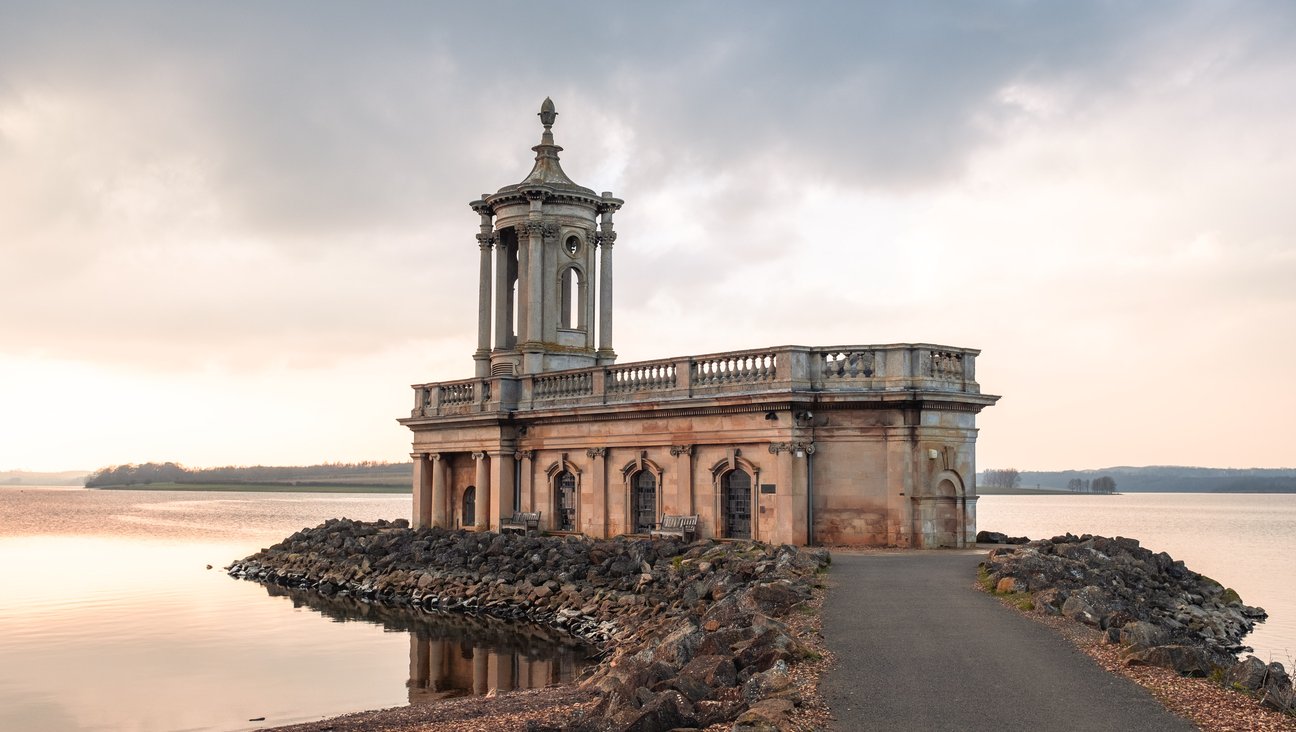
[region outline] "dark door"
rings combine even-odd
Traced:
[[[462,518],[462,526],[471,526],[475,525],[475,493],[476,491],[474,486],[468,486],[464,491],[463,495]]]
[[[564,531],[576,531],[576,483],[575,476],[567,471],[563,471],[557,477],[555,481],[556,492],[555,497],[555,511],[557,530]]]
[[[656,479],[648,470],[641,470],[635,476],[633,482],[632,510],[634,523],[632,533],[641,534],[649,533],[656,526]]]
[[[722,500],[724,516],[724,530],[726,538],[751,539],[751,476],[741,469],[735,469],[726,475],[723,480]]]

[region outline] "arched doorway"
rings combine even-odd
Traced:
[[[726,538],[743,539],[751,539],[751,513],[752,481],[751,476],[741,468],[737,468],[725,474],[722,480],[722,505],[724,534]]]
[[[633,522],[632,533],[641,534],[646,534],[656,527],[657,517],[657,482],[655,477],[649,470],[639,470],[635,475],[632,481],[631,509]]]
[[[464,490],[462,497],[461,522],[461,526],[471,526],[475,525],[475,497],[476,491],[475,486],[467,486]]]
[[[959,535],[959,514],[957,502],[957,488],[950,479],[942,479],[935,490],[937,498],[934,503],[933,530],[936,547],[955,547],[960,546]]]
[[[576,531],[576,478],[570,471],[564,470],[554,478],[555,524],[556,531]]]

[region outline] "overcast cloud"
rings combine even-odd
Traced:
[[[466,202],[524,177],[540,130],[534,113],[545,95],[556,100],[564,168],[578,183],[628,200],[618,217],[616,345],[623,361],[764,345],[934,341],[983,349],[978,378],[1004,401],[982,415],[981,467],[1053,468],[1156,463],[1293,466],[1286,414],[1296,410],[1289,365],[1296,361],[1296,153],[1296,7],[1288,3],[661,3],[625,7],[589,2],[436,5],[428,3],[0,3],[0,468],[58,469],[171,458],[194,465],[403,458],[409,438],[392,420],[408,410],[409,383],[469,376],[475,339],[476,219]]]

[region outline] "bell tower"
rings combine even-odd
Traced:
[[[477,236],[480,257],[478,346],[474,356],[476,377],[503,376],[578,368],[614,363],[616,356],[612,346],[612,251],[616,236],[611,218],[624,202],[605,191],[601,195],[572,181],[561,168],[552,130],[557,114],[553,102],[546,97],[538,114],[544,129],[531,171],[522,182],[504,187],[469,204],[480,217],[480,232]]]

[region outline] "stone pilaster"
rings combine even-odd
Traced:
[[[515,453],[515,458],[518,462],[521,481],[521,505],[518,510],[530,512],[536,512],[534,482],[534,450],[520,450]]]
[[[590,478],[588,482],[582,481],[582,490],[579,499],[581,503],[578,513],[584,525],[577,528],[587,535],[605,539],[608,535],[608,511],[607,448],[600,447],[587,449],[586,454],[591,463]],[[587,484],[589,489],[585,490]]]
[[[493,502],[491,498],[491,477],[486,453],[484,451],[471,454],[475,461],[476,502],[475,509],[475,524],[476,528],[483,530],[490,528],[490,513]]]
[[[440,453],[430,453],[432,478],[431,482],[431,526],[443,528],[447,527],[447,517],[446,513],[447,501],[447,483],[445,475],[445,467]]]
[[[670,447],[670,454],[676,458],[676,468],[675,473],[676,487],[674,504],[666,508],[665,513],[676,513],[686,515],[696,515],[695,500],[694,469],[693,463],[694,445],[680,445]]]
[[[513,449],[490,453],[490,500],[489,515],[490,527],[498,530],[502,518],[510,518],[515,510],[514,498],[515,463]]]

